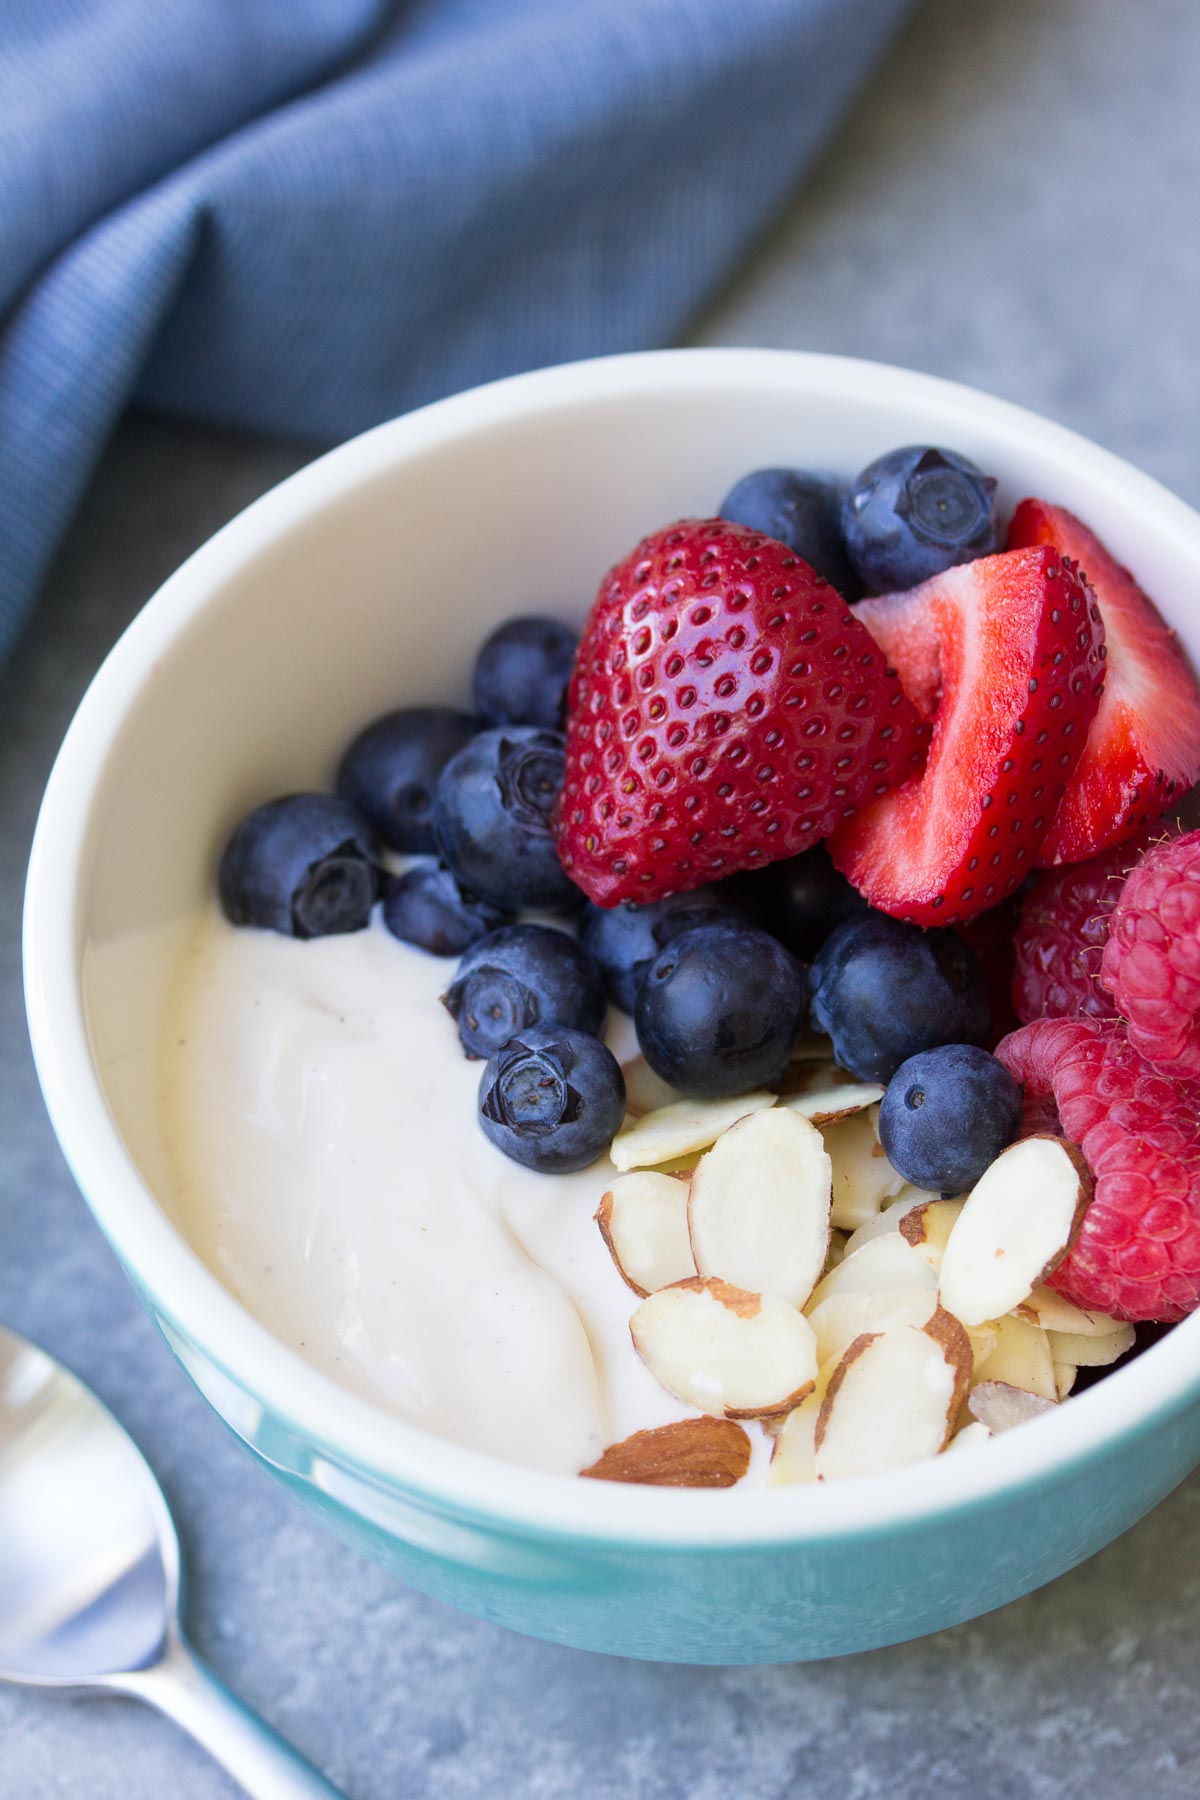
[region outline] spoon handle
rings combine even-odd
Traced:
[[[238,1783],[253,1800],[344,1800],[344,1796],[321,1775],[318,1770],[225,1687],[181,1637],[172,1637],[161,1660],[151,1667],[116,1677],[108,1685],[150,1704],[187,1731]]]

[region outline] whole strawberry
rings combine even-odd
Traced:
[[[649,901],[785,857],[814,845],[865,802],[884,794],[919,767],[927,732],[874,639],[833,588],[781,543],[721,519],[680,522],[649,537],[605,578],[586,624],[568,697],[566,770],[558,829],[559,858],[575,882],[600,906]]]
[[[1127,1023],[1128,1040],[1159,1070],[1192,1081],[1200,1080],[1200,830],[1166,840],[1147,850],[1124,884],[1111,919],[1099,975]]]
[[[1101,984],[1101,961],[1109,934],[1110,919],[1129,874],[1150,842],[1150,833],[1146,831],[1081,863],[1064,865],[1039,874],[1023,901],[1014,941],[1015,962],[1011,995],[1021,1023],[1052,1017],[1114,1018],[1117,1010],[1110,993]]]

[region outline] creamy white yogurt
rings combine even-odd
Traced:
[[[637,1301],[611,1263],[592,1216],[613,1170],[607,1159],[571,1177],[550,1177],[523,1170],[487,1143],[475,1122],[481,1064],[464,1059],[453,1023],[437,1001],[455,965],[399,944],[377,922],[364,932],[308,943],[230,926],[213,905],[182,959],[164,1036],[162,1105],[175,1217],[190,1242],[230,1289],[274,1334],[345,1386],[432,1431],[510,1459],[557,1471],[577,1471],[630,1432],[691,1413],[660,1388],[633,1351],[627,1321]],[[614,1012],[612,1043],[621,1056],[634,1050],[628,1022]]]

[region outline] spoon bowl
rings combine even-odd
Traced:
[[[157,1481],[131,1439],[91,1391],[42,1350],[0,1325],[0,1679],[28,1685],[121,1693],[151,1703],[190,1732],[250,1794],[269,1800],[336,1800],[337,1790],[221,1684],[189,1648],[179,1628],[180,1556],[174,1525]]]
[[[152,1473],[125,1431],[77,1379],[35,1346],[0,1326],[0,1673],[5,1679],[41,1685],[85,1686],[102,1682],[116,1670],[141,1670],[160,1660],[178,1596],[179,1548],[171,1520]]]

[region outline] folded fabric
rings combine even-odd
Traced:
[[[7,0],[0,12],[0,655],[10,644],[113,422],[130,400],[195,419],[319,441],[341,437],[445,392],[529,366],[672,341],[768,224],[881,53],[910,0],[299,0]]]

